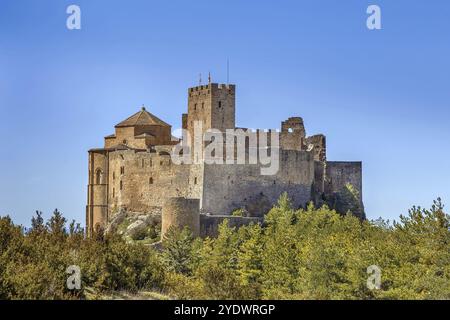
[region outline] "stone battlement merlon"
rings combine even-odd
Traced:
[[[188,92],[191,93],[205,90],[216,89],[225,89],[232,90],[234,93],[236,85],[232,84],[227,84],[213,83],[209,83],[211,84],[200,85],[188,88]]]

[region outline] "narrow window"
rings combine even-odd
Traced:
[[[115,188],[113,188],[112,198],[113,197],[114,199],[115,195]]]
[[[197,177],[195,177],[194,179],[194,183],[196,186],[197,182]]]
[[[220,100],[218,106],[220,109],[222,106],[222,104]]]
[[[202,102],[202,109],[204,109],[204,102]]]
[[[124,182],[120,181],[120,190],[124,189],[123,188],[123,183]]]
[[[150,177],[149,180],[149,184],[153,184],[153,182],[154,182],[152,177]]]
[[[113,170],[112,179],[115,180],[115,172]]]
[[[144,168],[144,159],[142,159],[142,168]]]
[[[197,110],[197,103],[195,103],[194,106],[194,110]]]
[[[101,184],[102,182],[102,173],[101,169],[97,169],[96,172],[96,184]]]

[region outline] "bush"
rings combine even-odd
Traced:
[[[266,215],[264,226],[250,225],[239,228],[230,228],[227,219],[219,227],[218,238],[194,239],[188,229],[181,230],[171,229],[164,240],[161,252],[139,243],[127,243],[121,236],[113,234],[106,235],[96,234],[91,238],[85,238],[82,229],[73,221],[67,230],[65,218],[56,210],[50,220],[45,223],[40,212],[36,213],[29,231],[14,225],[9,217],[0,218],[0,299],[82,299],[89,295],[118,291],[135,292],[153,290],[181,299],[450,299],[450,220],[439,198],[429,210],[415,207],[393,224],[383,220],[363,221],[352,215],[341,215],[326,206],[319,208],[310,205],[305,209],[295,210],[285,193],[274,208]],[[66,286],[67,277],[66,268],[75,264],[81,268],[82,290],[69,290]],[[374,265],[381,269],[380,288],[375,290],[367,287],[367,268]]]

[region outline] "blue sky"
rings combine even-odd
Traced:
[[[15,222],[27,225],[35,210],[42,210],[47,218],[56,207],[68,217],[84,223],[87,179],[87,149],[102,146],[104,136],[112,133],[115,124],[137,111],[142,104],[175,128],[180,126],[182,113],[187,109],[187,87],[197,84],[199,72],[206,78],[209,70],[215,82],[226,82],[226,60],[230,59],[230,82],[237,84],[237,125],[256,128],[278,128],[281,121],[291,116],[303,116],[308,134],[323,133],[327,135],[328,160],[363,160],[364,198],[368,218],[395,219],[413,205],[429,206],[438,195],[450,206],[450,125],[450,5],[448,1],[317,0],[301,1],[297,0],[159,1],[5,0],[0,3],[0,169],[0,215],[10,214]],[[378,4],[382,11],[382,30],[370,31],[366,28],[366,10],[369,4]],[[66,29],[66,7],[75,3],[81,7],[82,30]]]

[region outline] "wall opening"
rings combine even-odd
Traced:
[[[101,169],[97,169],[96,171],[96,175],[95,180],[96,178],[96,184],[102,184],[103,180],[102,182],[103,178],[103,174]]]

